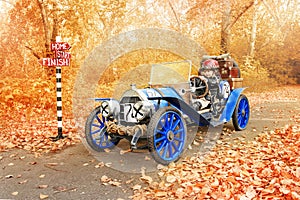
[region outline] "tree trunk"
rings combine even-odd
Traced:
[[[258,0],[254,0],[254,10],[252,24],[252,28],[250,40],[249,52],[249,56],[253,58],[255,54],[255,43],[256,39],[257,25],[257,8]]]
[[[247,10],[253,6],[254,2],[254,1],[249,2],[238,14],[237,16],[233,17],[233,19],[231,22],[231,7],[230,0],[224,0],[223,7],[222,5],[223,11],[221,27],[221,53],[227,53],[229,52],[230,42],[230,32],[231,28],[240,18]],[[258,2],[262,0],[254,0]]]
[[[229,52],[230,38],[230,25],[231,19],[230,21],[231,13],[231,7],[230,0],[224,0],[223,11],[221,27],[221,53],[227,53]]]
[[[37,0],[37,3],[40,9],[40,11],[42,19],[44,32],[45,40],[45,50],[42,52],[44,52],[43,57],[52,57],[54,56],[52,51],[50,49],[50,44],[51,42],[55,42],[55,39],[58,33],[58,26],[57,28],[58,23],[57,16],[56,12],[54,12],[52,32],[51,34],[50,22],[49,22],[47,9],[45,7],[43,3],[43,0]],[[46,72],[49,79],[54,76],[55,72],[55,68],[46,66],[43,68],[47,71]],[[56,6],[56,4],[53,5],[53,10],[55,10]]]
[[[49,53],[51,53],[49,48],[50,40],[51,39],[50,36],[51,35],[49,30],[50,30],[48,18],[47,11],[44,6],[43,3],[43,1],[37,0],[37,3],[40,9],[40,11],[42,19],[44,32],[45,38],[45,50],[46,54],[45,57],[48,57],[49,55]]]

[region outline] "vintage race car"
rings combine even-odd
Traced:
[[[157,64],[152,65],[150,81],[148,87],[144,88],[137,88],[133,83],[130,89],[124,92],[120,99],[106,98],[95,98],[95,101],[100,101],[100,106],[96,107],[87,118],[85,129],[85,133],[87,142],[91,148],[97,151],[103,151],[118,144],[121,139],[126,139],[130,142],[131,150],[138,149],[147,148],[155,160],[159,163],[165,165],[178,160],[187,146],[187,139],[188,129],[190,125],[205,126],[218,126],[230,121],[231,119],[236,130],[244,130],[248,123],[250,115],[250,107],[247,97],[242,93],[245,88],[241,87],[242,79],[237,64],[232,60],[228,54],[218,56],[205,56],[199,69],[198,74],[192,75],[192,65],[190,61],[186,61]],[[144,141],[143,145],[137,145],[141,142]]]

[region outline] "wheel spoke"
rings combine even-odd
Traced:
[[[174,154],[175,153],[179,151],[178,148],[179,145],[177,146],[174,141],[171,143],[175,150]]]
[[[172,142],[168,143],[169,159],[170,158],[172,158],[174,154],[173,153],[173,149]]]
[[[105,119],[102,115],[102,120],[100,119],[98,115],[96,115],[96,118],[99,123],[101,128],[104,127],[104,123]]]
[[[242,111],[244,107],[244,103],[243,98],[240,102],[239,107]]]
[[[240,114],[238,117],[238,123],[241,127],[242,121],[242,116]]]
[[[180,129],[173,131],[174,135],[178,134],[178,133],[183,131],[183,128],[180,128]]]
[[[165,148],[164,148],[162,157],[165,158],[166,158],[167,151],[168,149],[169,143],[166,143]]]
[[[174,121],[174,113],[171,113],[170,117],[169,118],[169,122],[171,123],[169,123],[167,128],[168,128],[172,130],[172,126]]]
[[[94,131],[89,134],[93,135],[97,133],[100,132],[101,129],[98,129]]]
[[[164,128],[167,129],[170,127],[169,124],[169,118],[168,114],[165,114],[164,118],[165,120]]]
[[[175,123],[173,127],[171,127],[171,130],[175,130],[175,129],[181,121],[181,119],[176,119]]]
[[[109,136],[106,132],[104,135],[105,135],[105,139],[104,144],[105,142],[105,147],[108,147],[112,145],[112,143],[110,139],[109,140]]]
[[[165,119],[161,119],[159,122],[159,124],[161,128],[161,129],[166,130],[166,120]]]
[[[102,144],[104,140],[104,134],[100,135],[100,141],[99,146],[102,147]]]
[[[168,142],[166,140],[162,140],[164,141],[159,144],[161,145],[157,145],[155,144],[157,147],[157,151],[160,152],[166,144]]]
[[[153,141],[156,143],[158,143],[164,140],[166,140],[165,134],[164,136],[160,137],[161,138],[157,138]]]
[[[100,124],[96,124],[94,123],[90,125],[96,127],[98,128],[102,128],[98,125]]]
[[[166,135],[166,132],[161,130],[157,130],[157,133],[159,133],[163,135]]]
[[[185,141],[184,140],[183,138],[175,137],[174,140],[181,142]]]

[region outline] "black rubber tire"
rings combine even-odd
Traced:
[[[244,94],[241,94],[238,100],[234,111],[232,116],[232,120],[234,127],[236,131],[240,131],[245,130],[249,121],[250,117],[250,107],[248,99]]]
[[[149,150],[154,160],[163,165],[167,165],[172,162],[176,162],[182,155],[182,154],[186,148],[187,138],[187,130],[186,123],[180,112],[176,109],[172,107],[168,106],[169,107],[160,108],[151,118],[147,131],[147,138],[148,142]],[[177,117],[180,122],[174,127],[178,128],[178,126],[184,131],[182,132],[175,133],[169,130],[167,135],[166,134],[165,138],[170,137],[168,138],[172,137],[171,141],[167,140],[169,139],[163,139],[170,143],[172,142],[174,144],[170,144],[172,151],[175,150],[174,157],[173,157],[169,159],[164,159],[160,154],[157,149],[161,147],[156,146],[155,138],[160,136],[162,138],[162,134],[158,133],[156,133],[156,131],[159,126],[160,121],[164,115],[169,113],[173,113]],[[178,141],[176,135],[177,134],[179,134],[181,138],[182,142]],[[178,152],[177,149],[173,149],[178,143],[178,147]],[[156,144],[164,146],[165,143],[161,144]],[[163,148],[166,148],[170,149],[171,148],[166,146]],[[168,135],[170,135],[169,133],[170,131],[172,136],[167,136]],[[169,157],[170,156],[170,152],[168,152]],[[168,151],[166,149],[163,151]],[[178,130],[177,128],[176,131]]]
[[[92,125],[94,122],[94,127],[96,128],[96,132],[98,127],[99,131],[99,137],[107,137],[103,134],[108,134],[106,133],[105,132],[105,126],[103,122],[105,121],[105,118],[102,117],[100,110],[100,106],[98,106],[91,112],[87,119],[85,126],[85,137],[88,144],[92,149],[99,152],[103,152],[106,149],[111,149],[115,147],[119,142],[121,139],[122,138],[108,136],[106,141],[107,141],[108,146],[103,146],[99,144],[97,144],[96,140],[92,135]],[[95,126],[99,123],[99,127]],[[100,122],[101,120],[102,122],[102,123]]]

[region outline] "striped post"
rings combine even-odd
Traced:
[[[70,66],[70,62],[71,56],[69,52],[64,52],[67,51],[72,47],[66,42],[61,42],[61,38],[62,37],[58,36],[56,38],[56,42],[51,42],[50,45],[50,50],[54,52],[55,52],[55,56],[53,56],[49,58],[42,58],[37,61],[43,66],[54,67],[55,65],[56,69],[56,86],[57,106],[57,111],[58,131],[58,135],[55,137],[50,137],[51,139],[55,141],[64,138],[62,132],[62,82],[61,84],[62,77],[61,72],[62,74],[62,66]]]
[[[56,137],[52,137],[53,140],[56,141],[65,137],[63,135],[62,132],[62,127],[63,129],[62,120],[62,82],[61,84],[62,77],[61,72],[62,70],[61,66],[56,66],[56,87],[57,105],[57,119],[58,133]],[[56,37],[56,42],[61,42],[61,37],[59,36]]]
[[[58,134],[56,138],[57,139],[59,139],[63,138],[62,131],[62,98],[62,89],[61,76],[61,68],[62,67],[58,66],[56,68],[56,86],[57,104],[57,116]]]

